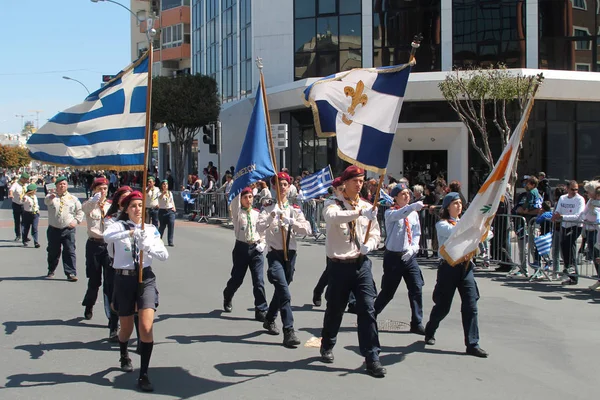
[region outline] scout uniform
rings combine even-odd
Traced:
[[[23,225],[22,221],[23,207],[23,198],[26,192],[26,187],[28,183],[30,178],[28,173],[24,172],[20,177],[20,179],[12,184],[9,190],[9,196],[12,200],[12,206],[14,225],[14,231],[16,236],[14,241],[20,241],[22,236]]]
[[[158,198],[160,194],[160,189],[154,185],[152,188],[148,188],[146,194],[146,218],[145,223],[151,223],[157,228],[159,224],[159,205]],[[148,181],[156,182],[154,177],[148,177]]]
[[[453,266],[444,260],[439,264],[436,284],[433,294],[434,305],[431,312],[430,319],[425,328],[425,343],[429,345],[435,344],[435,335],[440,323],[449,313],[454,293],[458,288],[461,298],[461,311],[466,349],[467,354],[484,358],[489,355],[479,347],[479,340],[477,300],[479,299],[479,293],[473,272],[474,263],[469,261]],[[450,237],[458,221],[451,218],[439,220],[436,225],[438,241],[440,246]],[[459,193],[451,192],[444,197],[442,205],[442,213],[453,202],[460,199]]]
[[[86,243],[86,275],[88,279],[88,287],[83,299],[82,304],[85,308],[84,315],[85,319],[91,319],[93,315],[93,307],[95,304],[98,296],[98,292],[104,277],[104,282],[103,291],[105,299],[111,299],[113,290],[113,281],[114,273],[111,264],[111,259],[108,253],[107,245],[104,240],[103,235],[106,226],[105,217],[110,207],[110,203],[106,199],[100,203],[100,194],[99,192],[83,204],[82,208],[86,218],[88,239]],[[116,316],[110,314],[110,309],[108,315],[110,328],[109,339],[114,340],[117,334],[117,327],[118,321]],[[97,186],[104,185],[108,185],[109,181],[105,178],[97,178],[92,185],[91,189],[93,193]]]
[[[22,200],[23,202],[23,213],[22,217],[23,223],[23,230],[22,237],[24,246],[27,246],[29,241],[28,236],[30,228],[34,241],[35,248],[39,248],[40,246],[38,239],[39,206],[36,193],[37,189],[37,184],[29,184],[26,189],[26,193]]]
[[[47,195],[44,202],[48,209],[48,228],[47,232],[48,248],[48,273],[47,277],[52,278],[57,267],[62,252],[63,267],[65,274],[70,281],[77,281],[76,270],[75,233],[75,227],[68,226],[73,222],[79,224],[83,221],[84,215],[79,199],[66,191],[62,196],[55,195],[52,199],[53,194]],[[56,180],[56,184],[68,180],[63,175]]]
[[[236,241],[232,254],[233,260],[233,265],[230,278],[223,293],[224,299],[224,308],[225,312],[231,312],[232,308],[231,302],[234,295],[243,282],[248,267],[252,278],[255,310],[255,319],[264,323],[268,307],[266,297],[264,285],[264,265],[263,252],[266,246],[265,241],[261,234],[257,232],[257,224],[259,216],[259,211],[251,208],[246,209],[241,206],[240,200],[243,195],[252,193],[252,188],[247,187],[237,196],[233,200],[231,204],[232,219]]]
[[[158,201],[159,209],[158,214],[160,226],[159,225],[158,229],[161,239],[163,235],[166,228],[168,227],[168,246],[174,246],[173,242],[174,226],[176,217],[174,200],[171,192],[168,189],[165,193],[161,191],[158,197]],[[168,180],[164,180],[161,182],[161,186],[164,184],[168,184]]]
[[[330,363],[334,360],[332,350],[336,343],[337,336],[350,293],[354,292],[356,299],[356,309],[358,316],[358,333],[360,350],[367,363],[367,372],[378,377],[383,377],[386,372],[379,361],[380,346],[374,305],[376,290],[373,279],[371,261],[366,255],[370,251],[377,249],[380,239],[380,229],[376,218],[377,212],[369,202],[361,199],[326,200],[323,213],[327,228],[326,245],[326,253],[329,260],[329,279],[326,297],[327,302],[322,332],[321,353],[322,361]],[[341,176],[344,182],[357,177],[364,176],[364,170],[355,166],[349,166]],[[370,219],[371,226],[367,243],[361,244],[366,235]]]
[[[385,224],[387,235],[385,244],[386,248],[383,261],[383,272],[381,290],[374,304],[376,314],[379,315],[392,299],[403,277],[408,290],[408,296],[412,312],[410,332],[424,335],[424,329],[422,325],[423,312],[422,289],[424,283],[422,274],[416,259],[416,255],[419,250],[419,244],[421,232],[418,211],[423,207],[423,203],[417,202],[403,207],[395,206],[385,211]],[[404,190],[410,191],[406,183],[398,183],[391,192],[391,196],[395,198]]]
[[[287,347],[295,347],[300,343],[295,334],[293,326],[293,317],[291,307],[291,296],[289,285],[292,281],[295,268],[297,243],[295,237],[292,233],[303,235],[311,235],[310,224],[298,206],[291,206],[285,198],[281,209],[276,205],[265,208],[260,214],[257,225],[257,232],[265,235],[268,251],[267,258],[268,266],[267,275],[269,282],[274,285],[274,292],[263,327],[276,336],[279,332],[274,321],[280,311],[284,332],[283,344]],[[291,178],[286,172],[280,172],[278,176],[279,180],[284,180],[291,184]],[[282,229],[287,243],[287,260],[286,262],[283,248]]]

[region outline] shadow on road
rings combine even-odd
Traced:
[[[281,343],[267,342],[248,340],[263,335],[268,335],[266,330],[261,330],[241,335],[228,336],[224,335],[205,335],[191,336],[175,335],[166,337],[166,339],[173,340],[180,344],[204,343],[209,342],[234,343],[241,343],[255,345],[260,345],[277,346],[281,347]]]
[[[505,286],[522,290],[539,292],[549,294],[554,294],[554,296],[544,295],[539,297],[546,300],[559,300],[563,298],[586,301],[591,304],[600,304],[600,293],[588,289],[583,286],[581,287],[563,286],[546,282],[531,282],[527,280],[495,279],[501,282]]]
[[[394,347],[388,346],[382,346],[381,351],[385,354],[380,357],[381,361],[384,366],[391,365],[398,362],[403,361],[406,356],[413,353],[423,353],[447,355],[457,355],[466,356],[465,352],[450,351],[425,345],[424,341],[420,340],[421,341],[416,341],[407,346],[398,346]],[[343,347],[359,355],[360,355],[360,350],[358,346],[352,345]],[[399,354],[403,360],[398,361],[396,360]]]
[[[157,323],[170,319],[222,319],[234,321],[255,321],[255,318],[245,317],[237,317],[231,316],[227,313],[222,310],[217,309],[207,313],[196,313],[174,314],[159,314],[156,318],[154,322]],[[253,311],[255,310],[251,309]]]
[[[46,320],[20,321],[9,321],[3,322],[5,329],[5,334],[10,335],[16,331],[18,327],[59,326],[68,326],[88,328],[102,328],[107,329],[107,324],[99,325],[101,324],[80,323],[85,319],[82,317],[78,317],[68,320],[62,320],[58,319]]]
[[[113,367],[90,375],[81,375],[61,373],[19,374],[8,376],[5,388],[20,388],[56,385],[74,383],[87,383],[100,386],[111,387],[116,389],[137,391],[136,383],[138,378],[136,373],[129,374],[125,373],[116,376],[113,381],[106,377],[110,372],[121,372],[118,368]],[[188,371],[180,367],[150,367],[149,374],[155,389],[154,394],[170,396],[182,399],[186,399],[245,382],[249,380],[237,382],[219,382],[195,376]]]

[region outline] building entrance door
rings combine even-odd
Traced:
[[[426,184],[431,182],[441,175],[447,181],[448,161],[448,150],[405,150],[403,154],[404,167],[403,165],[404,176],[408,177],[411,185],[418,184]]]

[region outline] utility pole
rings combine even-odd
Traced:
[[[29,112],[35,112],[36,114],[36,130],[40,129],[39,128],[39,114],[44,111],[42,110],[29,110]]]

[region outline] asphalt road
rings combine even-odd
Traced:
[[[366,375],[358,347],[354,315],[345,315],[335,352],[335,364],[323,364],[318,359],[318,349],[304,346],[288,350],[281,345],[282,336],[269,336],[254,319],[250,275],[235,296],[232,314],[221,314],[222,292],[231,268],[232,230],[217,226],[177,221],[175,240],[168,262],[155,264],[160,300],[155,327],[155,345],[149,373],[156,390],[152,395],[136,392],[137,371],[130,374],[120,372],[118,346],[106,342],[108,331],[101,303],[96,306],[93,320],[84,321],[81,302],[86,286],[84,259],[85,228],[77,228],[79,283],[66,282],[60,266],[54,280],[46,280],[46,220],[40,224],[42,249],[25,248],[14,242],[10,210],[0,210],[0,316],[4,330],[0,344],[0,399],[94,399],[123,398],[292,399],[370,398],[467,399],[584,399],[597,395],[600,296],[586,290],[593,281],[582,279],[577,287],[562,288],[557,284],[507,280],[502,274],[482,271],[476,274],[480,291],[479,316],[482,347],[491,354],[488,360],[465,356],[460,318],[460,300],[457,294],[452,311],[439,328],[436,346],[425,347],[420,336],[408,333],[410,314],[404,283],[380,318],[381,359],[389,374],[382,380]],[[324,309],[311,306],[312,289],[324,267],[324,242],[301,241],[294,283],[291,287],[295,326],[303,343],[320,334]],[[428,318],[436,273],[434,263],[423,262],[425,312]],[[375,281],[381,278],[381,256],[373,255]],[[134,367],[139,367],[139,356],[132,353]],[[267,295],[272,296],[272,286],[267,283]]]

